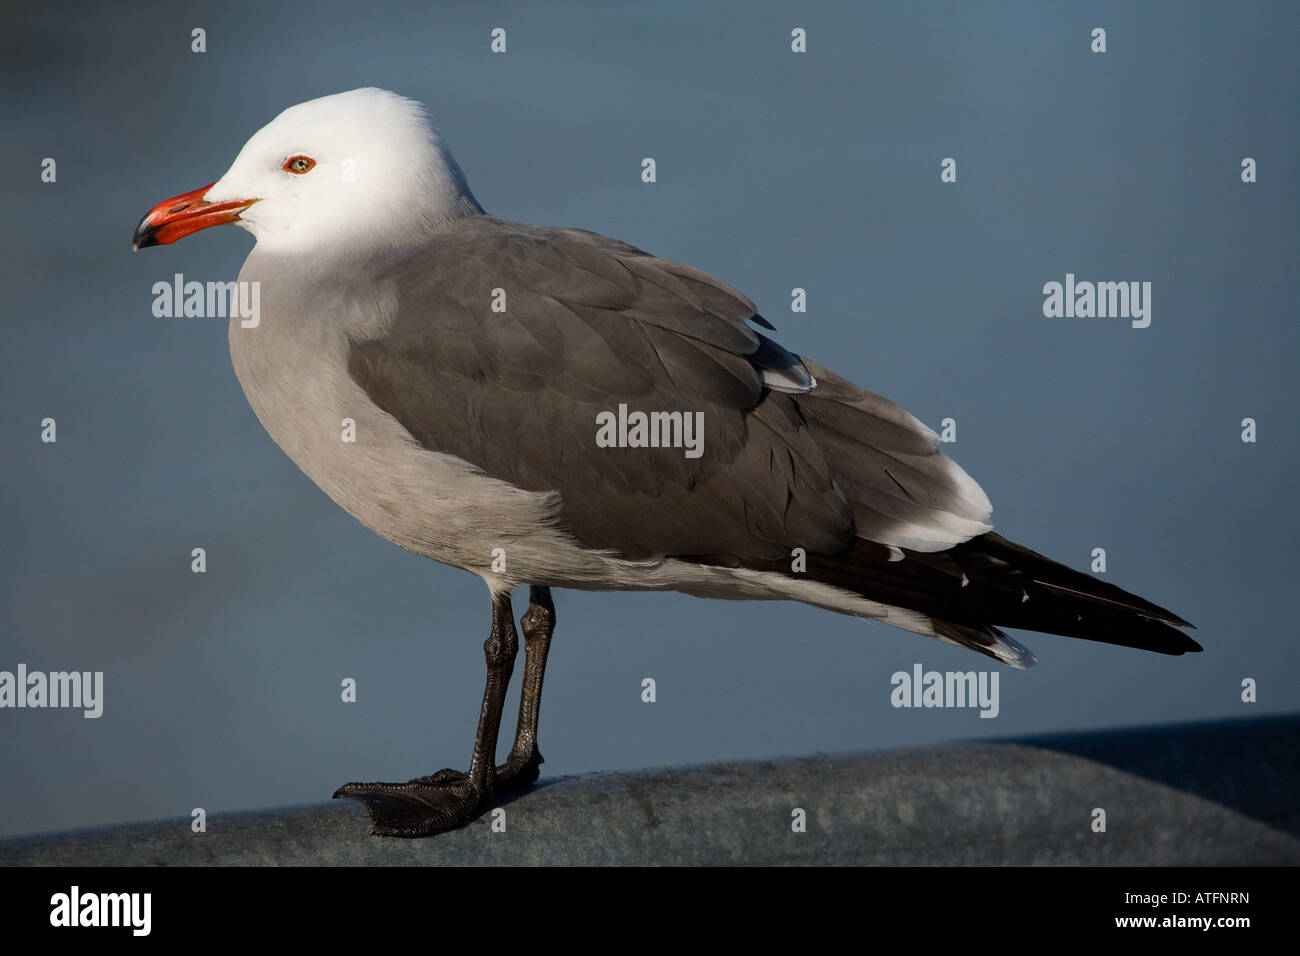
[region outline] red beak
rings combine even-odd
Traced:
[[[133,249],[174,242],[190,234],[211,226],[231,223],[239,220],[239,213],[257,201],[256,199],[237,200],[209,203],[202,198],[215,183],[167,200],[157,205],[142,218],[133,235]]]

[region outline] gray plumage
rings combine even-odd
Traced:
[[[774,365],[788,378],[811,379],[801,361],[745,324],[756,315],[752,302],[710,276],[588,232],[533,227],[484,216],[462,218],[438,231],[412,258],[385,267],[378,279],[399,291],[390,324],[351,339],[348,372],[378,406],[395,417],[424,448],[457,456],[497,478],[531,491],[560,490],[563,525],[584,547],[613,550],[631,559],[671,556],[777,557],[796,549],[842,551],[855,534],[886,543],[902,543],[896,531],[904,521],[940,532],[955,524],[970,537],[988,511],[964,499],[954,470],[919,424],[889,403],[820,370],[811,395],[790,394],[765,388],[764,374]],[[639,410],[703,412],[704,454],[691,460],[678,448],[600,448],[595,444],[597,415],[622,403]],[[494,288],[504,292],[505,312],[491,312]]]

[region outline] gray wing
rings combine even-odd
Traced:
[[[988,503],[976,484],[937,451],[935,435],[898,407],[818,369],[815,388],[806,364],[746,324],[765,323],[745,296],[703,272],[581,230],[540,228],[477,215],[457,221],[437,233],[418,255],[390,267],[397,303],[385,330],[350,345],[349,372],[357,383],[425,448],[459,457],[488,474],[527,490],[560,492],[563,524],[582,544],[637,558],[675,555],[732,563],[779,557],[795,547],[826,553],[844,551],[856,536],[886,544],[938,550],[987,530]],[[630,411],[703,413],[704,437],[701,457],[686,457],[683,448],[597,447],[598,414],[617,411],[621,403]],[[504,313],[491,308],[504,294]]]

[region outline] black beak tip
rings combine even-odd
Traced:
[[[133,251],[158,244],[156,237],[158,231],[146,222],[149,217],[147,213],[141,220],[134,231],[132,239],[132,247]]]

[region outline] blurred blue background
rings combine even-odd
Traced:
[[[370,84],[425,101],[487,211],[520,221],[590,228],[712,272],[746,292],[778,327],[781,343],[896,401],[933,426],[955,417],[959,442],[945,447],[990,493],[1001,533],[1083,570],[1094,547],[1107,548],[1109,579],[1193,620],[1206,653],[1180,659],[1020,632],[1041,662],[1028,672],[1002,671],[1000,717],[982,721],[973,710],[893,710],[889,698],[894,670],[996,668],[984,658],[881,625],[790,604],[707,602],[679,595],[561,593],[541,722],[546,774],[1283,712],[1300,706],[1294,626],[1297,442],[1297,7],[1293,2],[1094,4],[357,3],[9,5],[0,13],[1,178],[8,219],[2,242],[0,669],[103,670],[107,690],[100,720],[60,710],[0,710],[0,834],[320,800],[349,779],[400,779],[467,762],[482,690],[488,598],[479,579],[404,552],[358,525],[303,476],[261,429],[231,372],[224,319],[155,319],[151,287],[157,281],[234,279],[253,240],[231,228],[132,255],[130,231],[152,204],[218,178],[247,138],[287,105]],[[1070,271],[1080,279],[1152,281],[1153,324],[1043,318],[1041,287]],[[1259,704],[1240,702],[1241,678],[1259,680]],[[791,288],[808,289],[808,313],[790,314]],[[939,183],[942,158],[958,160],[958,183]],[[208,572],[190,573],[191,548],[207,548]],[[1259,183],[1239,181],[1244,156],[1258,160]],[[1240,420],[1258,420],[1259,443],[1241,443]],[[340,703],[342,678],[357,678],[358,703]],[[40,421],[57,419],[58,444],[41,444]],[[791,28],[807,29],[808,53],[790,52]],[[656,157],[658,183],[640,182],[642,157]],[[1089,52],[1094,26],[1107,29],[1108,53]],[[507,29],[507,53],[488,51],[492,28]],[[57,183],[40,182],[42,158],[57,159]],[[658,703],[641,703],[644,676],[657,680]],[[190,52],[192,28],[206,29],[207,53]],[[518,668],[501,747],[510,746]]]

